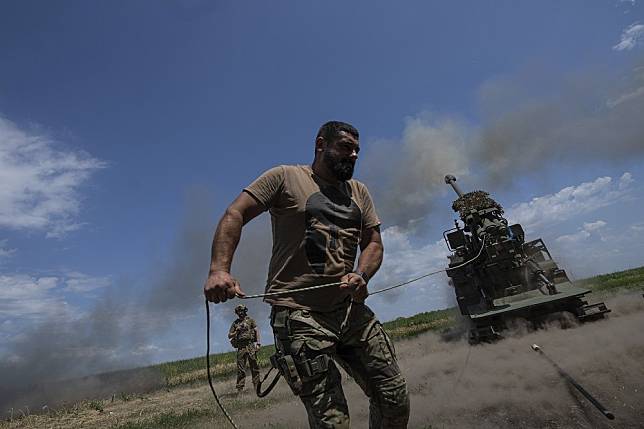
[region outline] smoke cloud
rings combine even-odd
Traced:
[[[401,142],[389,141],[377,141],[365,150],[366,154],[361,170],[374,195],[380,216],[389,224],[408,227],[420,220],[432,209],[431,200],[445,191],[444,175],[449,173],[461,176],[469,174],[470,167],[466,152],[476,145],[474,129],[463,122],[448,118],[434,118],[429,114],[424,114],[418,117],[407,119]]]
[[[514,177],[536,177],[558,162],[569,167],[606,159],[619,163],[644,154],[644,121],[640,120],[644,107],[644,60],[617,74],[580,72],[556,83],[545,82],[535,71],[513,78],[499,79],[488,82],[480,88],[481,124],[474,125],[465,121],[425,113],[407,120],[402,136],[399,140],[379,141],[365,147],[365,155],[361,169],[372,190],[382,218],[390,225],[410,227],[432,210],[432,199],[451,190],[444,183],[444,175],[471,176],[479,188],[509,186]],[[535,86],[539,87],[540,93],[530,92]]]
[[[95,307],[83,314],[76,314],[68,307],[63,306],[38,325],[23,333],[8,346],[10,359],[3,359],[0,365],[0,409],[47,406],[104,395],[132,391],[139,391],[161,386],[164,381],[161,374],[152,370],[138,373],[135,379],[126,371],[92,377],[87,376],[101,372],[121,370],[151,363],[148,356],[154,351],[159,336],[185,320],[196,317],[203,321],[204,301],[202,289],[210,259],[210,248],[216,222],[210,202],[214,201],[212,194],[204,189],[195,187],[187,192],[185,216],[168,256],[153,262],[148,275],[140,281],[119,279],[100,296]],[[263,292],[270,250],[270,227],[260,220],[255,226],[245,228],[243,240],[237,253],[233,272],[240,280],[247,293]],[[235,316],[232,309],[239,301],[235,300],[218,307],[213,317],[213,339],[225,338],[225,333]],[[254,317],[267,317],[268,309],[258,299],[247,303]]]

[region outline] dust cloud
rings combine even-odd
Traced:
[[[526,332],[521,329],[508,333],[506,338],[496,343],[470,347],[465,340],[446,342],[437,334],[425,334],[410,340],[397,341],[396,346],[400,366],[407,379],[411,398],[410,428],[487,428],[510,427],[535,428],[639,428],[644,418],[644,339],[640,331],[644,323],[644,300],[640,293],[612,298],[606,302],[613,311],[607,319],[561,330],[556,324],[535,332]],[[278,403],[268,410],[236,416],[241,427],[266,427],[266,421],[277,427],[299,428],[306,423],[306,415],[300,403]],[[533,343],[539,344],[543,351],[615,415],[615,421],[609,421],[563,379],[549,362],[530,348]],[[364,395],[354,383],[347,379],[343,382],[349,404],[353,428],[368,428],[368,402]],[[277,396],[284,395],[287,389],[281,381]]]

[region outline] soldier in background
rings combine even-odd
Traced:
[[[248,310],[246,306],[242,304],[235,307],[235,312],[238,317],[231,325],[228,336],[233,347],[237,349],[237,366],[238,367],[236,388],[239,393],[244,389],[246,374],[245,369],[247,364],[250,369],[253,383],[256,389],[259,379],[259,368],[256,353],[260,347],[260,340],[259,331],[255,321],[247,315]]]

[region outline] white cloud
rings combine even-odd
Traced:
[[[631,91],[621,95],[613,100],[607,100],[606,105],[611,109],[621,104],[638,98],[644,95],[644,86],[635,89]]]
[[[15,253],[16,249],[9,248],[5,247],[7,246],[7,241],[6,239],[4,240],[0,240],[0,261],[2,258],[6,258],[11,256]]]
[[[605,221],[599,220],[594,222],[588,222],[584,223],[581,229],[577,233],[571,234],[563,235],[555,239],[558,243],[571,244],[578,243],[591,237],[595,233],[606,226],[607,224]]]
[[[385,250],[385,254],[382,267],[369,285],[369,290],[373,292],[424,275],[428,273],[446,268],[448,261],[447,256],[449,252],[444,241],[440,240],[423,245],[417,245],[413,243],[414,233],[406,229],[394,226],[384,229],[382,235]],[[382,320],[389,320],[404,315],[410,315],[429,310],[451,306],[453,292],[447,285],[447,278],[445,274],[435,274],[403,287],[370,297],[368,303]],[[392,305],[393,300],[404,305]]]
[[[623,190],[630,186],[634,181],[633,177],[632,179],[632,174],[628,172],[625,172],[620,178],[618,186],[619,190]]]
[[[80,208],[79,188],[94,171],[105,166],[105,164],[83,152],[62,150],[56,147],[56,143],[46,136],[29,133],[18,128],[14,123],[0,117],[0,228],[45,230],[48,237],[56,237],[76,229],[81,225],[75,221]]]
[[[446,267],[448,251],[445,242],[442,240],[419,247],[414,247],[410,240],[410,232],[395,226],[384,230],[382,236],[386,254],[381,270],[382,274],[381,281],[390,285],[397,281],[401,281],[422,275],[429,271]]]
[[[591,231],[584,223],[584,228],[576,233],[559,237],[552,242],[551,250],[555,258],[567,272],[577,279],[603,273],[607,273],[640,266],[642,265],[641,255],[644,250],[644,223],[640,222],[626,226],[619,225],[615,228],[610,228],[607,224]],[[592,226],[598,222],[591,222]]]
[[[140,344],[131,351],[133,355],[145,356],[149,356],[153,353],[157,353],[165,351],[166,349],[153,344]]]
[[[605,227],[607,224],[606,222],[602,220],[597,220],[599,221],[584,223],[583,226],[583,230],[587,231],[588,232],[595,231]]]
[[[627,172],[622,175],[616,184],[611,177],[600,177],[592,182],[586,182],[576,186],[571,186],[564,188],[557,193],[534,198],[529,202],[525,202],[513,205],[508,211],[507,218],[513,223],[520,223],[528,233],[546,224],[554,225],[584,213],[588,213],[603,207],[611,205],[621,201],[627,196],[630,190],[630,186],[634,181],[631,174]]]
[[[57,316],[66,317],[72,314],[71,309],[65,298],[67,293],[80,294],[85,294],[94,290],[109,286],[112,280],[108,277],[92,277],[82,273],[72,272],[61,275],[41,277],[23,274],[5,275],[0,275],[0,322],[3,319],[39,322]],[[74,317],[81,317],[81,312],[74,311]]]
[[[623,30],[621,37],[621,41],[613,47],[613,50],[620,51],[633,49],[638,43],[644,34],[644,25],[640,24],[636,22],[632,24],[628,27]]]
[[[0,275],[0,318],[16,318],[38,320],[42,320],[52,316],[64,309],[67,305],[63,297],[59,294],[54,293],[54,289],[59,285],[59,278],[55,277],[42,277],[38,278],[26,275]]]
[[[112,282],[110,277],[92,277],[82,273],[75,272],[67,273],[67,277],[64,281],[65,285],[64,291],[73,293],[82,294],[98,289],[110,286]]]
[[[630,229],[637,232],[643,232],[644,230],[644,223],[637,223],[639,224],[634,224],[630,226]]]
[[[588,239],[591,235],[589,232],[582,229],[576,233],[572,234],[563,235],[557,238],[556,242],[560,243],[569,244],[578,243],[581,241]]]

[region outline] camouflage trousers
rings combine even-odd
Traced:
[[[327,313],[312,312],[274,306],[271,315],[271,324],[275,337],[276,348],[286,356],[292,370],[281,370],[294,393],[299,396],[306,409],[310,428],[350,428],[350,422],[347,404],[341,384],[341,375],[336,363],[340,365],[357,383],[369,398],[369,429],[394,429],[407,427],[410,408],[406,382],[399,369],[393,345],[372,311],[364,304],[354,303],[347,317],[347,308]]]
[[[260,377],[259,366],[257,360],[255,344],[254,343],[240,348],[237,351],[237,380],[236,387],[238,390],[242,390],[245,384],[246,374],[245,370],[247,366],[249,367],[251,372],[253,385],[255,386],[258,384]]]

